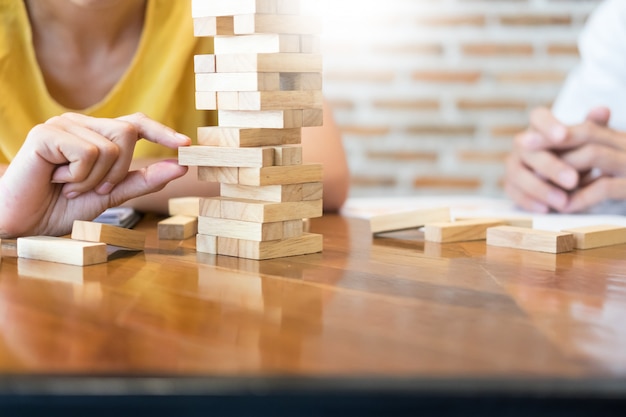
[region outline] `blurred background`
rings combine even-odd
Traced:
[[[338,123],[342,129],[352,175],[351,197],[407,195],[472,194],[502,196],[503,164],[515,134],[525,128],[530,110],[536,106],[551,104],[568,72],[578,61],[577,38],[587,17],[600,0],[316,0],[316,9],[323,15],[324,93],[332,106]]]

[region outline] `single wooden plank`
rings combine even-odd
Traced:
[[[205,253],[217,255],[218,254],[217,247],[217,236],[197,234],[196,239],[196,251],[201,253]]]
[[[281,222],[283,223],[283,239],[287,239],[301,236],[304,232],[304,219],[296,219],[294,220]]]
[[[207,217],[222,218],[221,211],[221,201],[219,197],[209,197],[207,198],[202,198],[200,201],[200,206],[199,215],[205,216]]]
[[[502,221],[504,225],[529,228],[533,228],[533,216],[499,216],[495,217],[475,216],[463,216],[461,217],[456,217],[455,219],[456,221],[475,220],[494,220],[496,219]]]
[[[299,35],[294,35],[269,33],[267,34],[239,35],[237,36],[222,36],[214,38],[214,54],[224,54],[253,53],[299,53],[304,52],[301,48],[309,46],[308,51],[312,51],[315,49],[308,44],[315,42],[311,39],[304,39]],[[307,36],[307,38],[311,38],[314,36]],[[310,53],[320,53],[317,51]]]
[[[193,33],[195,37],[208,37],[221,36],[234,35],[234,20],[232,16],[206,16],[204,17],[193,18]]]
[[[176,197],[168,199],[168,214],[171,216],[182,215],[190,217],[198,217],[199,213],[200,201],[201,197],[195,196],[191,196],[187,197]]]
[[[210,213],[206,213],[202,211],[204,206],[201,205],[200,216],[213,217],[261,223],[275,222],[300,219],[305,218],[313,218],[322,216],[322,200],[293,202],[282,202],[282,203],[244,199],[238,199],[226,197],[214,197],[206,200],[218,200],[221,202],[220,215],[215,217],[215,209]]]
[[[303,183],[322,182],[322,164],[303,164],[301,165],[277,166],[257,168],[239,168],[239,185],[250,185],[254,186],[299,184]]]
[[[238,54],[230,53],[215,55],[215,71],[219,73],[243,73],[248,72],[271,73],[310,73],[322,71],[322,58],[321,54],[283,53],[250,53]]]
[[[303,127],[303,110],[279,110],[257,111],[240,111],[218,110],[218,118],[220,126],[231,127],[256,128],[298,128]]]
[[[290,91],[313,90],[317,91],[322,90],[323,81],[322,74],[318,72],[311,73],[279,73],[279,86],[278,90],[283,91]]]
[[[282,240],[258,242],[253,241],[239,240],[238,256],[243,258],[260,260],[302,255],[322,252],[323,248],[323,236],[318,234],[303,233],[301,236]]]
[[[209,127],[199,127],[197,131],[197,140],[199,145],[234,147],[244,147],[267,146],[290,144],[301,144],[302,128],[282,129],[262,129],[231,127],[211,126]]]
[[[234,148],[198,145],[178,147],[178,161],[180,165],[187,166],[220,167],[257,167],[272,166],[274,163],[274,147],[266,147]]]
[[[217,254],[226,256],[239,257],[239,239],[228,238],[224,237],[217,237]]]
[[[195,106],[197,110],[218,110],[218,96],[216,92],[205,92],[199,91],[195,93]]]
[[[474,219],[470,220],[463,220],[451,222],[443,222],[429,223],[424,225],[424,240],[443,243],[467,241],[480,240],[486,239],[486,232],[487,228],[506,224],[502,220],[496,219]]]
[[[260,186],[252,186],[232,184],[226,184],[224,183],[220,185],[220,195],[224,197],[265,201],[278,202],[291,202],[303,200],[303,188],[304,184],[278,185]],[[322,199],[321,195],[317,198],[311,198],[308,200],[317,199]],[[318,194],[311,194],[316,196]]]
[[[134,250],[143,250],[145,246],[145,241],[146,235],[144,232],[116,226],[100,223],[87,221],[75,220],[72,227],[71,238],[73,239],[92,242],[98,242]]]
[[[195,85],[196,91],[205,92],[232,91],[276,91],[281,90],[281,77],[279,73],[265,73],[244,72],[240,73],[199,73],[195,74]],[[303,81],[301,76],[299,81]]]
[[[301,165],[303,160],[302,153],[302,145],[287,145],[283,146],[274,147],[274,156],[273,165],[278,166]]]
[[[575,243],[574,237],[571,233],[567,233],[550,231],[511,226],[498,226],[487,229],[487,245],[513,248],[540,252],[557,253],[567,252],[573,250]]]
[[[316,127],[323,126],[323,109],[302,109],[302,127]]]
[[[194,69],[195,73],[216,73],[216,55],[212,54],[199,54],[194,56]]]
[[[306,183],[302,184],[302,200],[306,201],[322,199],[323,197],[323,182],[312,182],[310,183]]]
[[[562,232],[573,234],[575,241],[575,249],[588,249],[616,245],[626,243],[626,227],[615,225],[595,225],[593,226],[580,227],[563,230]]]
[[[89,242],[58,237],[42,236],[35,236],[31,237],[23,237],[17,239],[17,251],[18,257],[82,266],[85,266],[107,262],[107,247],[105,243],[95,242]]]
[[[429,223],[442,222],[448,222],[451,220],[450,209],[447,207],[440,207],[436,208],[431,208],[419,209],[383,214],[372,216],[369,220],[371,233],[375,234],[379,233],[421,227]]]
[[[210,182],[216,182],[228,184],[239,184],[239,172],[240,168],[232,167],[208,167],[198,166],[197,169],[197,178],[199,181]]]
[[[234,16],[234,33],[238,35],[265,33],[296,34],[320,34],[322,31],[322,24],[321,17],[317,16],[312,16],[296,15],[292,16],[273,14],[245,14]]]
[[[282,239],[284,230],[284,222],[274,222],[260,223],[247,221],[200,216],[198,219],[198,234],[211,235],[221,237],[259,241],[274,240]]]
[[[191,5],[192,17],[221,16],[231,16],[245,14],[277,14],[296,15],[300,13],[301,9],[299,0],[198,0],[192,0]]]
[[[248,110],[252,111],[275,110],[322,109],[323,103],[323,98],[321,90],[293,90],[291,91],[268,91],[242,92],[238,93],[237,107],[231,110]],[[227,110],[229,109],[221,106],[222,99],[217,101],[220,102],[220,109]],[[220,97],[220,92],[217,96]],[[236,104],[231,102],[230,104]]]
[[[183,240],[197,235],[198,221],[197,217],[186,216],[182,215],[175,215],[158,222],[157,226],[158,234],[158,238],[164,240]]]

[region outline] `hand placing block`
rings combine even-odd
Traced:
[[[611,225],[599,225],[593,226],[581,227],[563,230],[564,233],[570,233],[574,235],[576,249],[589,249],[626,243],[626,227]]]
[[[62,263],[81,266],[85,266],[107,262],[107,247],[105,243],[89,242],[57,237],[43,236],[35,236],[31,237],[17,238],[17,257]]]
[[[568,252],[574,249],[575,242],[574,237],[571,233],[566,233],[525,228],[510,226],[498,226],[487,229],[487,245],[514,248],[540,252],[557,253]]]
[[[143,250],[145,246],[145,240],[146,236],[144,232],[134,230],[100,223],[76,220],[73,224],[71,236],[72,239],[94,242],[98,242],[133,250]]]

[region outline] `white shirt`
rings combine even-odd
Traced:
[[[594,11],[590,16],[579,38],[579,47],[581,58],[580,64],[570,73],[553,106],[553,111],[557,118],[566,124],[574,124],[582,122],[591,108],[599,106],[610,107],[612,116],[609,125],[614,129],[626,131],[626,0],[605,0]]]

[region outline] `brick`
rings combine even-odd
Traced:
[[[478,43],[474,44],[465,44],[460,46],[463,54],[471,56],[504,56],[519,55],[528,56],[533,54],[534,50],[532,44],[495,43]]]
[[[438,71],[414,71],[411,76],[414,81],[433,83],[433,82],[440,83],[477,83],[482,77],[482,72],[478,71],[463,71],[442,70]]]

